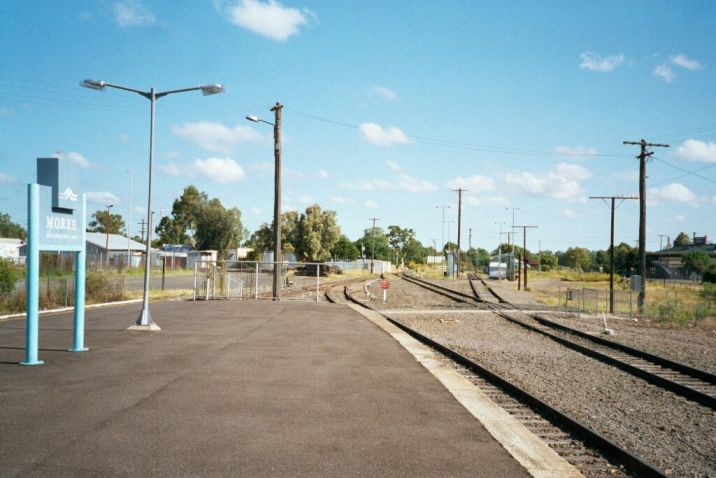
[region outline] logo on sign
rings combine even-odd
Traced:
[[[78,199],[78,195],[76,194],[69,187],[67,188],[66,188],[64,192],[59,194],[58,195],[59,198],[64,200],[77,201]]]

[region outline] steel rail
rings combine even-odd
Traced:
[[[541,413],[568,430],[601,452],[617,461],[640,477],[656,477],[663,478],[667,476],[660,470],[636,455],[631,453],[589,427],[556,408],[552,406],[504,378],[465,356],[395,320],[353,297],[348,291],[348,287],[344,287],[344,294],[347,299],[360,306],[379,314],[391,323],[419,341],[433,348],[474,373],[486,377],[488,381],[507,391],[510,395],[536,409]]]
[[[555,334],[546,328],[551,328],[566,334],[572,334],[607,348],[629,354],[631,356],[657,366],[701,380],[701,378],[679,370],[675,370],[671,367],[660,364],[673,362],[660,356],[660,363],[651,360],[647,357],[653,355],[642,351],[642,356],[627,352],[616,346],[611,342],[556,323],[535,314],[518,311],[539,323],[545,328],[541,328],[530,324],[511,316],[503,310],[473,297],[472,299],[492,310],[495,314],[528,330],[539,333],[571,349],[620,369],[668,391],[682,396],[716,411],[716,396],[680,382],[645,369],[598,350],[591,348]],[[450,298],[449,294],[466,295],[420,279],[403,275],[407,281]],[[639,350],[619,344],[624,348],[635,351]],[[711,381],[706,381],[706,388],[713,385]],[[684,369],[692,369],[692,367],[680,364]],[[710,375],[707,371],[699,371],[703,374]],[[669,370],[663,370],[667,376]]]

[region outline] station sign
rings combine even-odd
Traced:
[[[85,210],[84,198],[78,193],[78,183],[77,176],[69,165],[62,158],[37,158],[37,184],[41,186],[39,190],[39,222],[38,239],[41,250],[60,250],[77,251],[84,247],[85,236],[84,232]]]

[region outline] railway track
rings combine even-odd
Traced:
[[[483,392],[494,402],[544,441],[557,453],[587,477],[621,477],[626,476],[649,477],[667,477],[663,472],[590,428],[476,362],[441,344],[375,309],[349,292],[349,286],[343,286],[344,299],[381,314],[390,322],[416,339],[436,351],[443,361],[448,363]],[[463,300],[473,299],[455,291],[450,291]],[[331,295],[335,298],[335,293],[331,287]]]
[[[489,308],[497,315],[528,330],[542,334],[565,346],[627,372],[655,385],[712,409],[716,411],[716,375],[684,364],[571,328],[555,322],[541,314],[522,311],[502,299],[501,304],[490,304],[482,299],[472,280],[469,281],[473,292],[473,297],[411,276],[401,275],[403,279],[426,289],[463,302],[471,299],[479,309]],[[490,288],[480,279],[483,287]],[[492,294],[498,295],[490,289]]]

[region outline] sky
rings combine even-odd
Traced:
[[[190,183],[227,206],[241,209],[243,225],[251,231],[272,220],[274,195],[273,127],[247,121],[248,114],[273,123],[272,105],[282,103],[282,209],[303,212],[310,203],[335,211],[343,234],[356,241],[370,225],[412,228],[425,246],[457,240],[458,192],[462,187],[461,245],[494,249],[513,225],[530,225],[526,244],[529,250],[606,249],[609,245],[610,207],[590,196],[638,195],[639,146],[623,145],[624,140],[670,144],[669,148],[655,147],[647,168],[647,250],[656,250],[680,232],[716,237],[716,3],[709,1],[562,1],[526,2],[440,1],[196,0],[179,2],[160,0],[33,1],[0,3],[0,211],[26,226],[26,184],[35,182],[36,158],[59,154],[78,171],[82,191],[88,195],[88,215],[112,203],[136,235],[147,210],[150,102],[136,93],[107,88],[101,92],[80,87],[81,80],[92,79],[145,91],[166,91],[216,83],[226,86],[223,94],[203,96],[197,91],[167,95],[156,102],[152,210],[168,215],[173,202]],[[639,201],[626,200],[617,208],[615,241],[637,245]]]

